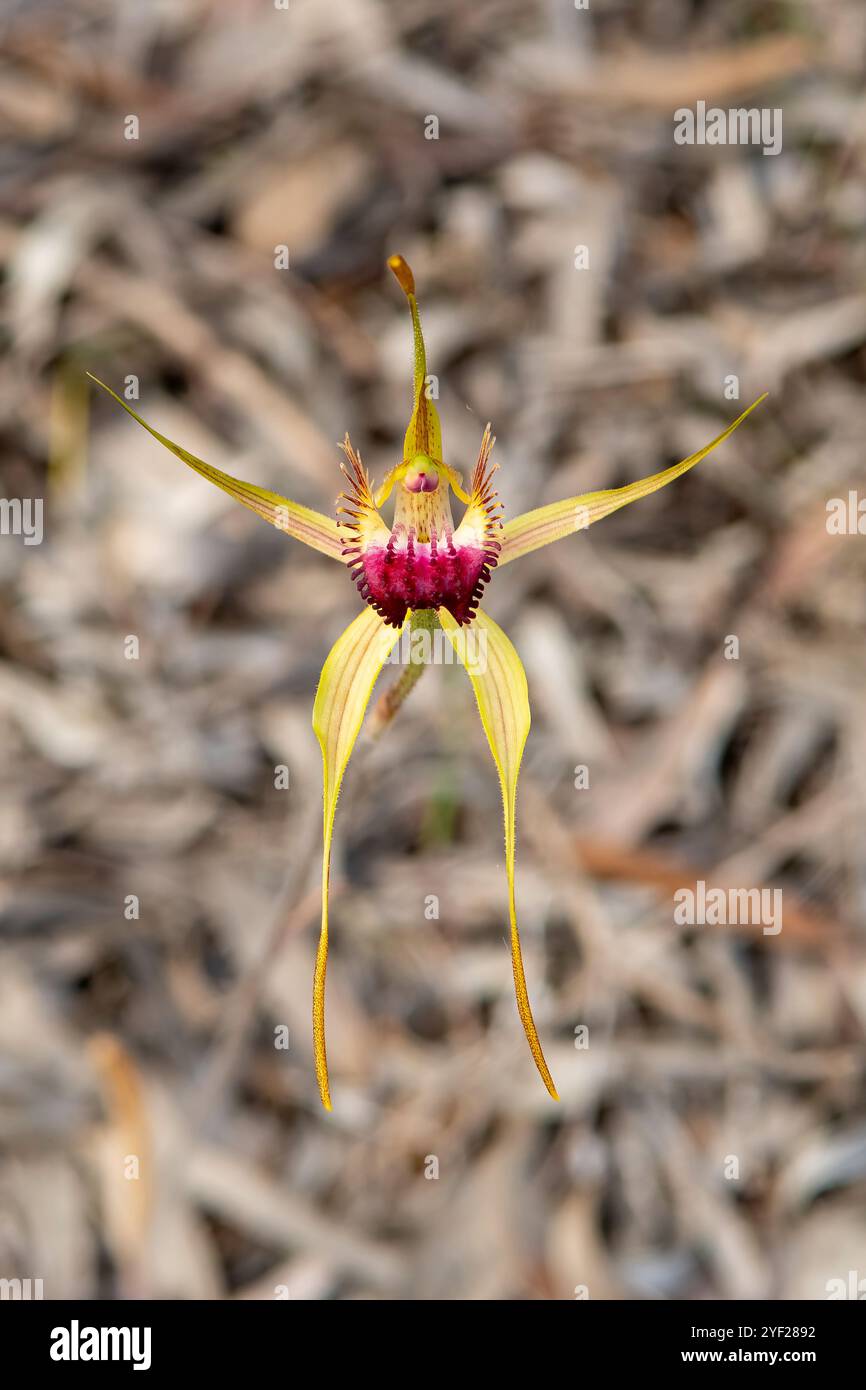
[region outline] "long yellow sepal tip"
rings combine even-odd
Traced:
[[[414,297],[416,292],[413,274],[408,264],[402,256],[397,253],[389,257],[387,264],[392,271],[405,294]]]
[[[323,883],[323,917],[315,967],[313,1003],[313,1025],[315,1069],[322,1105],[328,1111],[332,1110],[329,1086],[329,1078],[326,1052],[325,1031],[325,988],[328,951],[327,894],[327,879]]]
[[[519,936],[517,932],[516,922],[512,920],[511,935],[512,965],[518,1011],[530,1049],[538,1071],[550,1096],[556,1101],[560,1099],[542,1049],[532,1014],[524,972]]]

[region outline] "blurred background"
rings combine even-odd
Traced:
[[[865,540],[827,531],[827,500],[865,494],[866,12],[859,0],[658,0],[524,1],[268,0],[4,0],[0,28],[3,498],[45,500],[43,541],[0,535],[0,720],[5,766],[0,805],[0,1277],[43,1279],[45,1297],[388,1299],[787,1299],[866,1294]],[[643,477],[701,447],[764,389],[771,397],[717,454],[670,488],[493,576],[484,606],[507,627],[527,667],[534,716],[518,804],[518,900],[530,993],[562,1104],[547,1097],[520,1031],[510,976],[499,789],[463,672],[431,670],[381,740],[360,739],[337,811],[328,1019],[334,1114],[321,1111],[311,1058],[310,997],[319,908],[320,755],[309,721],[321,662],[359,604],[346,573],[270,528],[182,466],[85,380],[92,369],[170,437],[215,465],[330,513],[340,485],[337,443],[348,430],[376,479],[399,458],[409,411],[411,330],[385,257],[399,249],[415,270],[449,463],[467,473],[490,418],[506,513]],[[674,143],[674,110],[697,103],[783,110],[782,150]],[[783,928],[675,925],[673,893],[697,883],[783,890]]]

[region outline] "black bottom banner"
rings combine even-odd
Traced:
[[[410,1361],[403,1359],[413,1344],[426,1378],[441,1364],[442,1374],[454,1374],[455,1345],[440,1323],[446,1303],[431,1309],[428,1329],[423,1327],[427,1305],[401,1305],[397,1319],[374,1304],[345,1310],[334,1304],[318,1309],[311,1303],[233,1301],[206,1303],[130,1302],[105,1303],[4,1300],[0,1302],[0,1328],[5,1364],[48,1375],[49,1381],[99,1377],[102,1371],[159,1376],[179,1370],[222,1375],[254,1371],[291,1377],[320,1348],[322,1369],[331,1370],[345,1329],[344,1350],[372,1344],[370,1318],[384,1317],[376,1360],[363,1369],[368,1375],[400,1349],[404,1375],[412,1373]],[[535,1331],[569,1340],[563,1346],[579,1351],[581,1368],[595,1358],[609,1371],[668,1372],[676,1368],[697,1372],[711,1366],[809,1367],[824,1374],[854,1363],[864,1328],[861,1311],[842,1302],[798,1303],[594,1303],[588,1300],[543,1307],[535,1303],[508,1304],[510,1321],[503,1339],[478,1341],[478,1365],[497,1358],[496,1348],[520,1344],[531,1357]],[[479,1304],[472,1303],[473,1334],[479,1333]],[[465,1363],[470,1337],[462,1338],[460,1358]],[[454,1305],[458,1331],[462,1315]]]

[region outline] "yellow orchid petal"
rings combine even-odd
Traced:
[[[342,561],[342,542],[336,521],[314,510],[293,502],[282,496],[238,479],[202,461],[163,435],[150,425],[107,385],[88,372],[88,376],[119,403],[135,420],[167,449],[202,476],[276,527],[323,554]]]
[[[428,398],[426,391],[427,370],[425,345],[422,333],[412,271],[401,255],[392,255],[387,262],[407,298],[412,319],[414,342],[414,402],[413,411],[404,441],[404,460],[411,460],[417,455],[422,454],[437,462],[442,461],[442,448],[441,427],[435,405]],[[380,504],[384,497],[377,497]]]
[[[689,470],[729,437],[746,418],[767,396],[765,392],[720,434],[700,450],[679,463],[624,487],[585,494],[547,505],[521,515],[505,523],[502,533],[502,546],[498,561],[500,567],[530,552],[582,529],[623,507],[660,489]]]
[[[438,614],[441,624],[472,682],[482,723],[500,780],[504,812],[506,866],[508,885],[512,962],[518,1010],[535,1063],[549,1093],[555,1100],[559,1098],[544,1056],[532,1015],[526,983],[516,917],[514,879],[516,795],[519,770],[531,720],[525,671],[518,655],[506,634],[485,614],[479,611],[472,625],[481,634],[482,642],[466,643],[461,635],[468,631],[465,626],[461,628],[446,609],[440,608]]]
[[[489,421],[483,433],[479,454],[471,477],[467,508],[455,533],[455,543],[473,543],[481,545],[492,552],[492,560],[497,560],[502,529],[501,513],[502,507],[493,484],[493,478],[500,465],[491,463],[491,454],[495,441]]]
[[[343,775],[361,727],[373,687],[381,668],[400,636],[400,630],[386,625],[375,611],[366,607],[336,641],[323,665],[313,709],[313,727],[322,750],[324,782],[324,797],[321,931],[315,970],[313,1005],[313,1022],[315,1063],[322,1104],[331,1110],[325,1040],[324,1006],[328,943],[328,905],[331,846],[336,806]]]

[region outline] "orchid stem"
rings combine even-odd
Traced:
[[[435,610],[418,610],[411,613],[410,624],[409,663],[396,680],[379,698],[368,721],[367,732],[371,739],[378,739],[394,718],[404,702],[416,685],[428,664],[423,644],[415,644],[410,637],[415,631],[424,630],[432,633],[440,624]]]

